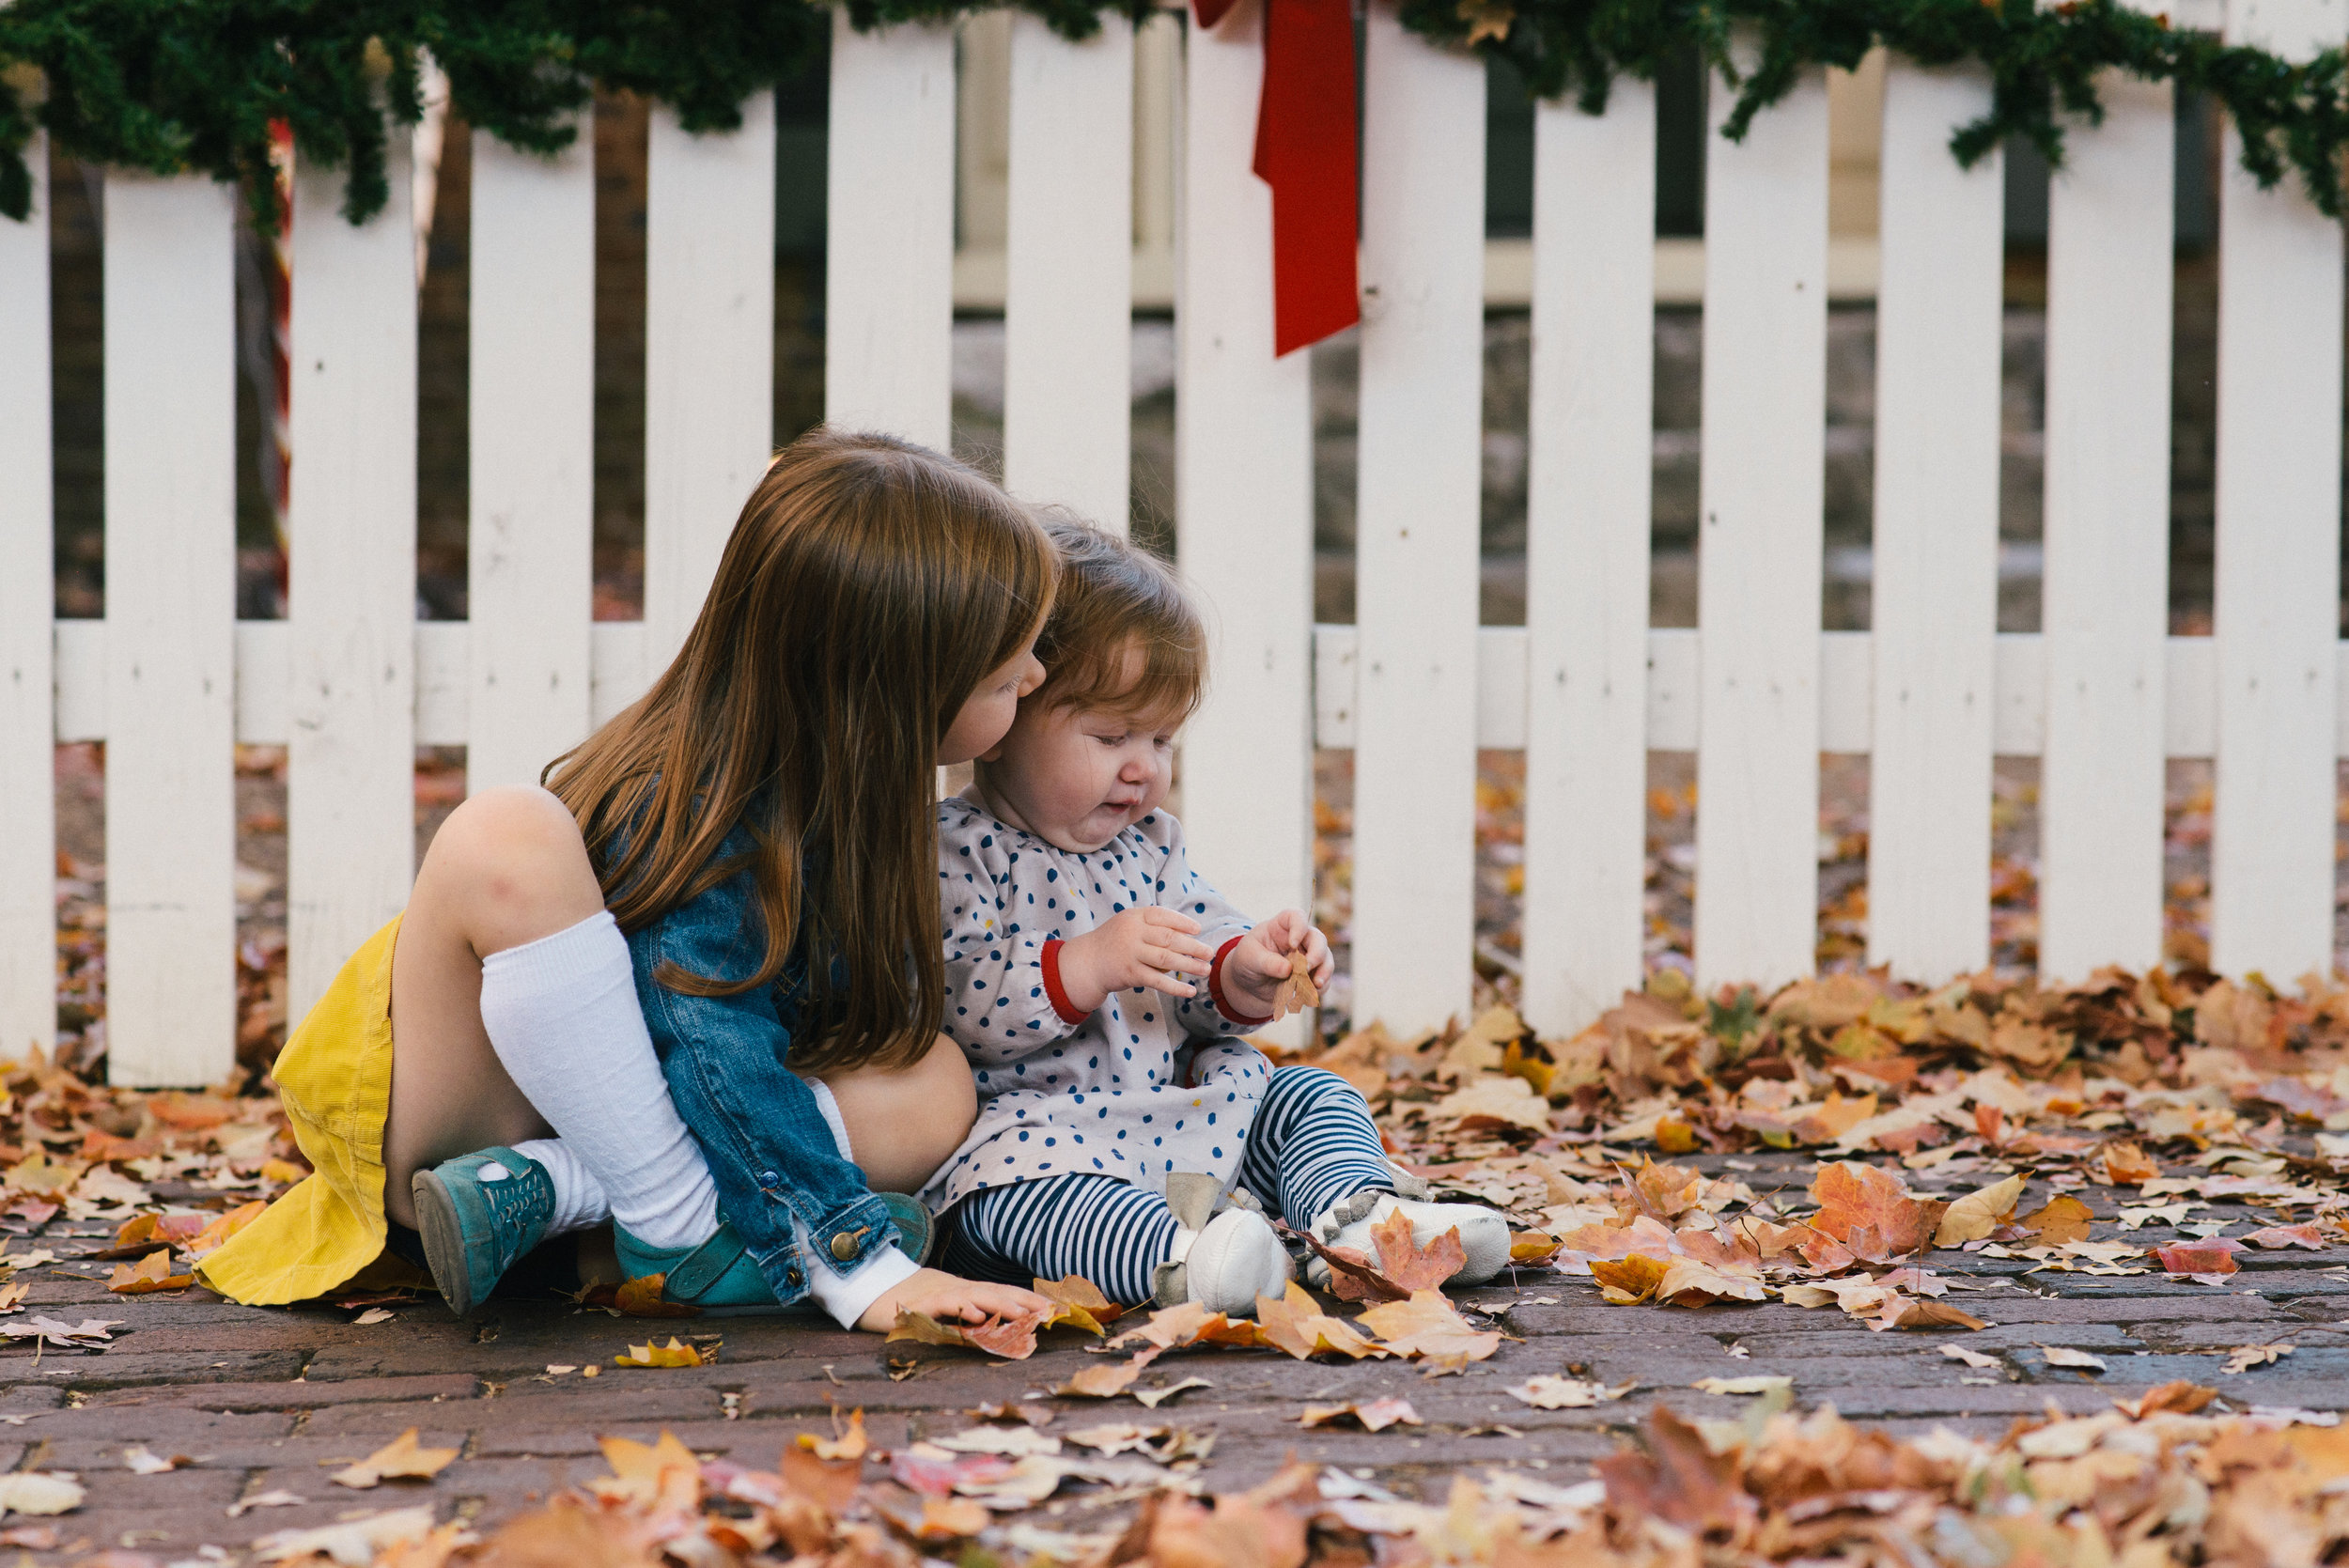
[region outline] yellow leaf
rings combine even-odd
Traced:
[[[1472,1330],[1439,1291],[1421,1289],[1405,1301],[1385,1303],[1363,1312],[1358,1320],[1374,1333],[1395,1354],[1457,1363],[1486,1358],[1496,1352],[1501,1337],[1499,1332]]]
[[[673,1318],[700,1316],[700,1309],[691,1303],[672,1301],[665,1297],[665,1273],[629,1280],[616,1289],[614,1305],[625,1315],[646,1317]]]
[[[1601,1283],[1604,1299],[1614,1304],[1638,1304],[1653,1297],[1668,1270],[1668,1265],[1659,1260],[1640,1254],[1633,1254],[1619,1260],[1593,1259],[1588,1265],[1593,1276]]]
[[[1387,1354],[1344,1322],[1324,1313],[1311,1296],[1291,1281],[1283,1298],[1258,1297],[1257,1331],[1267,1343],[1300,1360],[1325,1351],[1356,1358]]]
[[[170,1252],[165,1250],[148,1253],[135,1263],[117,1264],[109,1279],[107,1289],[116,1294],[143,1294],[188,1288],[195,1282],[192,1274],[174,1275],[170,1271]]]
[[[797,1438],[798,1446],[827,1461],[861,1460],[869,1447],[860,1406],[850,1417],[848,1429],[832,1439],[819,1438],[812,1434],[800,1434]]]
[[[664,1428],[655,1446],[615,1436],[599,1439],[599,1446],[614,1476],[594,1481],[588,1484],[599,1497],[657,1511],[691,1512],[699,1500],[700,1465],[694,1454]]]
[[[426,1449],[418,1446],[418,1428],[411,1427],[393,1441],[365,1459],[339,1471],[330,1478],[338,1484],[357,1489],[370,1489],[385,1479],[429,1480],[458,1456],[458,1449]]]
[[[703,1358],[696,1349],[682,1343],[673,1336],[667,1346],[657,1346],[651,1343],[630,1346],[626,1353],[614,1357],[614,1364],[623,1367],[658,1368],[696,1367],[704,1364]]]
[[[54,1198],[67,1191],[78,1181],[86,1167],[72,1161],[52,1162],[44,1150],[37,1152],[5,1172],[5,1185],[9,1189]]]
[[[1936,1247],[1956,1247],[1966,1242],[1986,1238],[2012,1211],[2024,1188],[2023,1176],[2015,1174],[1959,1198],[1943,1213],[1935,1238]]]

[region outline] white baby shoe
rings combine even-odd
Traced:
[[[1294,1265],[1273,1227],[1244,1191],[1224,1195],[1212,1176],[1177,1172],[1168,1177],[1166,1195],[1178,1225],[1169,1258],[1158,1266],[1154,1300],[1161,1308],[1191,1300],[1226,1316],[1252,1316],[1259,1296],[1282,1297],[1294,1273]]]
[[[1364,1190],[1340,1202],[1315,1219],[1311,1228],[1314,1236],[1325,1246],[1351,1248],[1377,1264],[1377,1254],[1370,1232],[1398,1210],[1410,1220],[1414,1244],[1423,1249],[1447,1231],[1457,1229],[1467,1265],[1446,1283],[1475,1285],[1489,1281],[1509,1264],[1511,1242],[1507,1222],[1498,1211],[1474,1203],[1444,1203],[1399,1199],[1389,1193]],[[1330,1265],[1316,1254],[1307,1265],[1307,1281],[1319,1288],[1328,1286]]]

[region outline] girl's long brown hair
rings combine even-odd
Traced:
[[[966,698],[1025,644],[1048,610],[1057,571],[1051,546],[1031,515],[986,478],[951,458],[885,436],[817,429],[781,452],[744,506],[725,548],[709,595],[681,651],[644,697],[548,768],[550,786],[577,817],[613,914],[625,930],[638,929],[743,869],[743,858],[720,859],[719,845],[738,821],[747,827],[765,950],[754,974],[730,983],[669,968],[656,977],[673,990],[702,996],[736,995],[773,983],[804,942],[810,1003],[789,1063],[801,1072],[869,1063],[907,1065],[929,1048],[943,1015],[933,794],[936,750]]]

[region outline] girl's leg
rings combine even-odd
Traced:
[[[442,827],[420,872],[393,963],[394,1079],[386,1134],[387,1211],[401,1223],[416,1223],[411,1186],[416,1172],[492,1146],[512,1145],[545,1167],[556,1190],[555,1227],[595,1222],[608,1211],[656,1246],[692,1245],[715,1234],[715,1194],[705,1162],[673,1107],[638,1006],[625,942],[602,908],[601,894],[568,810],[541,789],[490,790],[464,803]],[[502,1181],[506,1173],[493,1160],[477,1169],[481,1182]],[[545,1142],[551,1123],[564,1141]]]
[[[1343,1199],[1361,1191],[1392,1192],[1396,1179],[1365,1101],[1350,1083],[1326,1070],[1293,1064],[1275,1068],[1250,1131],[1239,1182],[1293,1226],[1302,1229]]]
[[[962,1143],[976,1119],[976,1091],[968,1061],[950,1038],[940,1033],[928,1053],[910,1066],[899,1069],[866,1067],[824,1074],[818,1079],[831,1092],[845,1125],[852,1158],[863,1169],[868,1185],[877,1190],[916,1193]]]

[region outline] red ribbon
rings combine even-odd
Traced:
[[[1252,170],[1272,188],[1276,357],[1320,340],[1360,320],[1357,256],[1359,216],[1355,45],[1351,0],[1259,0],[1264,6],[1264,71]],[[1199,25],[1211,28],[1227,13],[1236,0],[1194,0]]]

